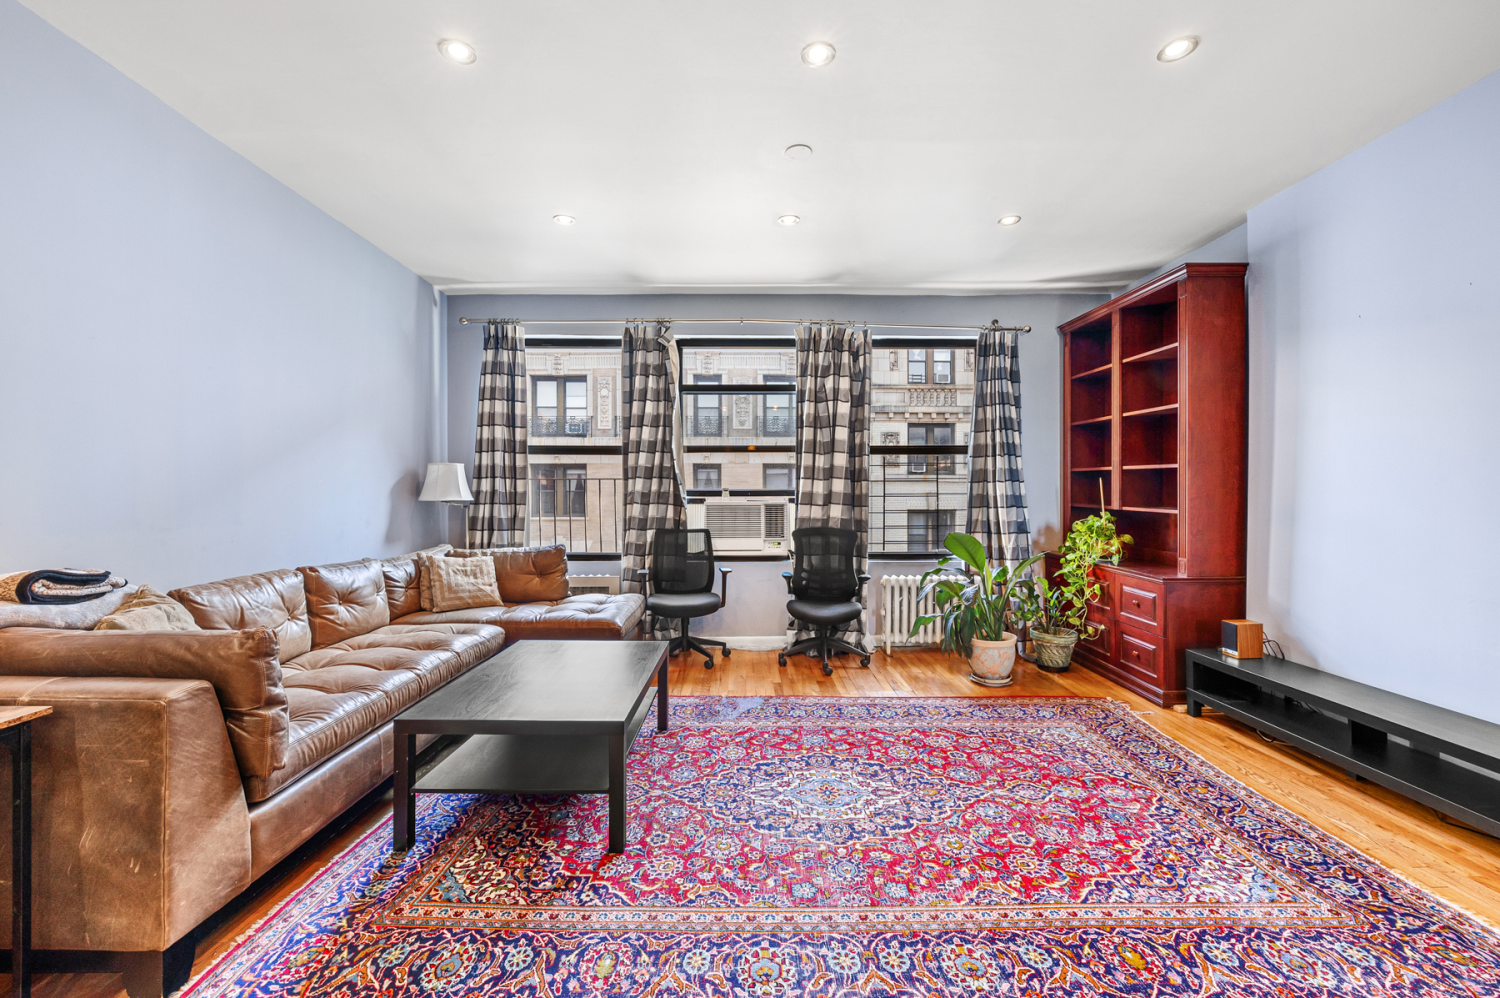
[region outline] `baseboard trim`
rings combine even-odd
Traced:
[[[728,647],[734,650],[751,650],[758,651],[779,650],[785,647],[788,642],[785,633],[779,635],[751,636],[695,635],[724,641]]]

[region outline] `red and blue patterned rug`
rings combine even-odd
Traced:
[[[1095,699],[884,699],[683,697],[672,702],[672,730],[658,735],[649,720],[630,755],[629,850],[615,858],[603,854],[607,809],[604,797],[424,796],[419,811],[420,844],[403,858],[391,857],[388,821],[331,864],[192,986],[190,998],[460,995],[852,998],[986,995],[1131,996],[1475,996],[1500,994],[1500,936],[1243,786],[1111,701]]]

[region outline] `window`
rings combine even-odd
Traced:
[[[587,468],[581,465],[551,465],[534,467],[534,512],[541,517],[587,517]]]
[[[907,365],[908,373],[908,384],[927,384],[927,363],[926,359],[927,351],[923,349],[909,349],[907,353],[908,361]]]
[[[721,466],[717,464],[693,464],[693,488],[699,490],[721,490]]]
[[[767,490],[780,490],[791,491],[795,489],[794,478],[794,467],[789,464],[762,465],[763,473],[763,488]]]
[[[788,493],[795,486],[778,467],[791,464],[795,452],[796,408],[795,350],[788,338],[695,340],[686,336],[679,339],[680,352],[683,446],[682,479],[687,490],[705,496],[726,491],[732,495],[769,489]]]
[[[758,435],[768,437],[794,437],[795,430],[794,394],[763,395],[762,408],[762,424]],[[767,385],[778,384],[795,385],[795,377],[788,375],[762,375],[762,382]]]
[[[912,446],[950,446],[954,444],[954,424],[910,424],[908,428],[908,444]],[[908,474],[928,474],[930,468],[933,473],[950,476],[955,471],[954,455],[937,455],[911,454],[908,460]]]
[[[534,379],[534,402],[531,434],[537,436],[590,436],[587,376],[574,377],[538,377]]]
[[[953,384],[953,351],[949,349],[933,349],[932,354],[932,384]]]
[[[906,551],[913,552],[937,551],[942,550],[944,539],[954,530],[955,518],[955,510],[907,510],[907,540]]]
[[[623,487],[620,448],[620,415],[621,357],[618,342],[538,335],[530,338],[525,352],[531,392],[527,458],[530,479],[524,544],[531,545],[563,544],[571,556],[610,556],[623,548]]]
[[[689,435],[696,436],[718,437],[723,435],[722,395],[714,395],[698,394],[689,396],[692,402],[692,426]],[[722,383],[722,375],[701,375],[694,375],[694,383],[702,385],[718,385]]]

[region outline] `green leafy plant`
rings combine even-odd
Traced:
[[[1102,562],[1118,564],[1124,552],[1124,544],[1134,543],[1130,535],[1117,535],[1113,516],[1102,507],[1100,513],[1076,521],[1059,551],[1060,566],[1053,583],[1044,578],[1023,581],[1016,592],[1020,605],[1016,615],[1031,622],[1033,629],[1055,635],[1064,630],[1077,631],[1086,638],[1095,637],[1101,628],[1087,621],[1088,606],[1099,599],[1100,585],[1093,572],[1094,566]]]
[[[990,561],[981,542],[971,535],[954,532],[947,535],[943,546],[952,554],[921,577],[920,599],[932,594],[938,610],[935,614],[917,616],[910,634],[937,620],[943,623],[941,646],[946,653],[972,657],[974,639],[1000,641],[1004,637],[1012,600],[1025,573],[1044,556],[1039,555],[1025,560],[1012,569],[1003,564]]]

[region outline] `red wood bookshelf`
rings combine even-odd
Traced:
[[[1121,531],[1136,538],[1121,566],[1100,568],[1106,595],[1090,614],[1103,629],[1096,639],[1078,644],[1074,659],[1163,705],[1184,701],[1186,648],[1217,644],[1219,620],[1243,616],[1245,561],[1246,369],[1245,264],[1186,264],[1059,327],[1064,347],[1063,440],[1063,507],[1068,525],[1099,510],[1101,492]]]

